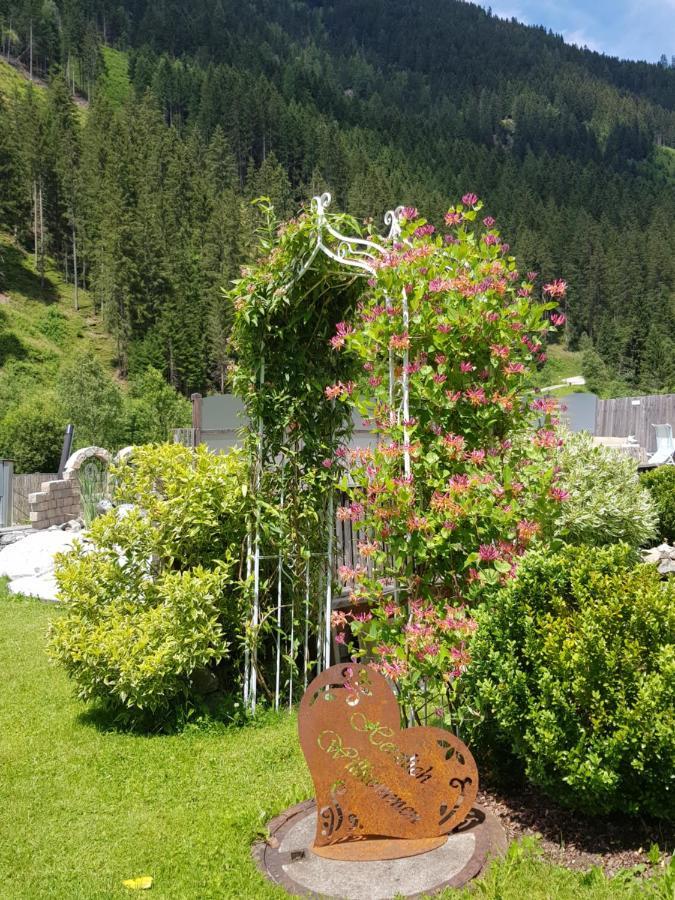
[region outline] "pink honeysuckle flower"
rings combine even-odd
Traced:
[[[535,445],[544,448],[551,449],[557,447],[559,443],[559,440],[555,432],[549,429],[544,429],[542,428],[537,431],[534,436],[534,441]]]
[[[444,217],[445,222],[448,226],[452,226],[460,224],[463,220],[463,216],[460,212],[453,210],[449,210]]]
[[[428,288],[431,293],[438,293],[447,291],[452,289],[452,283],[449,279],[435,278],[429,282]]]
[[[549,496],[557,502],[563,502],[569,499],[570,493],[562,489],[554,486],[549,489]]]
[[[410,346],[410,338],[408,332],[405,331],[399,335],[392,335],[389,342],[389,346],[393,349],[400,350],[408,349]]]
[[[556,313],[551,315],[550,320],[552,325],[556,327],[562,326],[566,320],[566,316],[561,313]]]
[[[478,555],[481,562],[493,562],[500,558],[501,555],[498,548],[493,544],[483,544],[479,546]]]
[[[419,214],[417,208],[412,206],[406,206],[401,211],[401,216],[408,221],[412,221],[418,218]]]
[[[470,485],[470,481],[468,476],[464,474],[457,474],[452,476],[451,476],[448,482],[448,490],[456,494],[463,493],[469,489]]]
[[[441,366],[445,365],[447,361],[447,356],[443,354],[436,354],[434,358],[436,365]]]
[[[510,375],[521,374],[525,372],[525,366],[523,363],[511,362],[506,365],[503,370],[506,374]]]
[[[447,323],[440,323],[437,327],[437,331],[440,333],[446,334],[450,332],[451,330],[451,325]]]
[[[540,530],[540,525],[536,522],[524,519],[517,523],[516,527],[519,540],[524,544],[529,543]]]
[[[559,298],[565,295],[567,288],[567,283],[561,279],[555,279],[555,280],[543,286],[543,292],[549,295],[549,296]]]
[[[464,395],[471,405],[475,406],[486,405],[487,400],[484,389],[481,387],[476,388],[470,388],[465,391]]]
[[[333,463],[333,459],[327,458],[322,461],[322,466],[327,469],[332,467]]]
[[[559,404],[557,400],[552,397],[540,397],[530,402],[529,407],[532,411],[548,414],[552,413],[558,410]]]
[[[460,362],[460,371],[463,373],[469,373],[475,371],[476,367],[472,363],[467,361]]]
[[[447,400],[451,403],[457,402],[461,397],[461,391],[454,391],[446,390],[446,396]]]
[[[335,634],[335,642],[338,644],[342,645],[346,644],[346,636],[344,632],[340,632]]]
[[[478,202],[478,197],[475,193],[469,192],[462,197],[462,201],[463,205],[474,207]]]
[[[506,254],[508,253],[510,249],[510,245],[507,243],[502,243],[500,247],[502,253]]]
[[[499,237],[491,233],[485,233],[481,239],[486,246],[493,246],[499,244]]]
[[[355,333],[353,327],[344,322],[339,322],[336,326],[336,332],[335,336],[331,338],[330,343],[333,349],[340,349],[345,345],[347,336]]]
[[[369,558],[373,556],[378,551],[379,547],[379,543],[376,541],[366,541],[358,543],[358,550],[361,556],[365,558]]]
[[[510,354],[510,348],[505,345],[495,344],[491,344],[490,349],[491,355],[500,358],[506,359]]]
[[[373,614],[369,612],[360,612],[353,616],[354,621],[357,621],[361,623],[365,623],[371,621],[373,617]]]
[[[463,436],[451,433],[449,433],[443,436],[443,442],[445,446],[458,452],[463,452],[465,445],[465,440]],[[452,476],[456,478],[461,476]]]
[[[435,227],[431,223],[427,223],[427,224],[420,226],[415,230],[414,235],[415,237],[420,238],[432,235],[435,231]]]
[[[526,278],[528,282],[532,283],[535,282],[538,276],[538,273],[534,271],[531,271],[526,274]]]
[[[484,227],[491,228],[495,225],[495,219],[491,216],[486,216],[483,220]]]
[[[444,374],[437,373],[433,375],[433,381],[437,384],[442,385],[447,380],[447,376]]]

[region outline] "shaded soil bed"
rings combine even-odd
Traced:
[[[619,816],[590,818],[560,806],[528,785],[518,787],[498,788],[489,786],[478,794],[478,803],[493,813],[499,820],[511,841],[527,836],[537,836],[545,858],[556,864],[577,870],[585,870],[599,865],[609,877],[622,870],[645,865],[644,875],[661,872],[675,849],[675,826],[665,821]],[[659,846],[660,860],[650,860],[650,850],[655,845]]]

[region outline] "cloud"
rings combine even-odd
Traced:
[[[563,31],[563,37],[566,42],[581,48],[587,48],[601,53],[603,49],[599,42],[592,38],[582,29],[577,29],[572,31]]]

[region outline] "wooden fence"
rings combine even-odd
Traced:
[[[625,438],[630,435],[634,436],[638,444],[652,454],[656,449],[655,429],[651,426],[658,424],[671,424],[675,433],[675,394],[619,398],[598,401],[596,411],[595,434],[601,436]]]
[[[32,473],[34,474],[14,475],[13,480],[12,524],[28,524],[30,520],[30,512],[28,498],[30,494],[41,491],[42,482],[56,480],[59,475],[52,473]]]

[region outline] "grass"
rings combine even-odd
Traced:
[[[8,900],[80,900],[129,896],[121,880],[149,874],[155,880],[151,897],[191,900],[284,897],[283,891],[262,879],[250,857],[250,844],[263,832],[266,821],[286,807],[310,796],[311,784],[297,741],[295,716],[269,716],[254,728],[194,727],[179,735],[147,736],[116,731],[102,714],[77,702],[62,671],[49,665],[44,652],[45,636],[50,620],[62,611],[32,600],[9,597],[0,581],[0,757],[3,774],[0,784],[0,895]],[[506,860],[492,866],[472,890],[445,892],[446,900],[475,897],[490,900],[608,900],[644,897],[671,900],[675,879],[649,883],[646,893],[631,873],[609,882],[600,872],[574,873],[539,860],[535,841],[512,845]]]
[[[105,330],[99,315],[95,313],[91,296],[83,291],[79,292],[79,312],[74,309],[74,289],[48,261],[43,285],[36,271],[33,256],[16,245],[9,236],[0,232],[0,416],[3,406],[22,391],[41,386],[49,387],[61,364],[80,350],[92,349],[107,368],[113,368],[115,353],[114,341]]]
[[[542,368],[537,374],[536,382],[538,387],[544,387],[561,383],[565,379],[582,374],[582,353],[568,350],[558,344],[550,344],[547,348],[548,359]]]
[[[19,71],[8,63],[4,59],[0,58],[0,93],[11,98],[16,93],[25,90],[29,82]],[[40,87],[36,84],[36,88]]]
[[[102,50],[106,68],[106,75],[103,81],[103,88],[107,97],[114,105],[121,106],[129,96],[132,90],[128,72],[128,55],[122,51],[109,47],[103,47]]]

